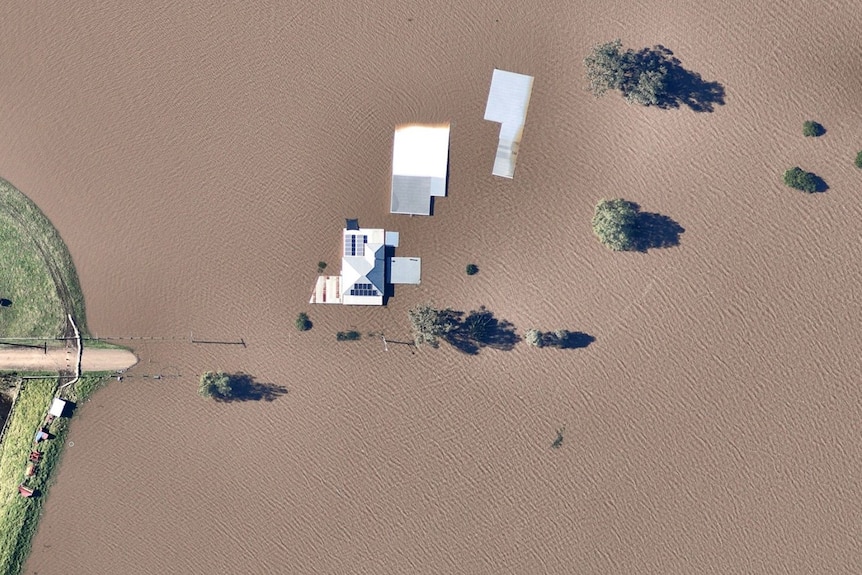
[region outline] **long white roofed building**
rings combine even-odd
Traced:
[[[503,70],[494,69],[484,117],[485,120],[501,123],[499,141],[492,173],[500,177],[513,178],[518,153],[530,99],[534,77]]]

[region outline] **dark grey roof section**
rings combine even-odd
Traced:
[[[358,219],[347,219],[346,222],[346,229],[349,230],[359,230],[360,228],[359,226]]]
[[[367,280],[374,285],[381,294],[385,293],[386,283],[385,278],[386,266],[384,261],[385,259],[385,248],[381,244],[375,253],[375,263],[373,268],[366,275]]]
[[[390,213],[422,215],[430,215],[431,205],[432,177],[393,175]]]

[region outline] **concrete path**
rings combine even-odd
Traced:
[[[75,349],[48,349],[47,355],[42,349],[18,348],[5,348],[0,350],[0,371],[53,371],[68,370],[74,372],[75,368],[76,354]],[[84,348],[82,359],[82,372],[125,370],[138,362],[134,354],[127,350],[117,349],[98,349]]]

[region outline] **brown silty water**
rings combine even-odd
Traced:
[[[153,2],[117,7],[9,2],[0,9],[1,174],[36,201],[61,231],[77,264],[94,335],[173,338],[134,346],[142,363],[79,409],[56,485],[51,492],[25,573],[852,573],[862,561],[859,348],[859,171],[851,163],[862,142],[858,95],[862,90],[862,17],[855,2],[636,2],[235,3]],[[629,106],[614,94],[595,101],[586,91],[581,60],[592,44],[619,36],[632,48],[664,43],[685,67],[725,86],[727,102],[710,113]],[[388,307],[378,309],[307,305],[319,259],[338,267],[341,228],[346,217],[401,232],[400,254],[422,257],[422,285],[398,288]],[[406,310],[424,300],[466,311],[484,305],[519,328],[582,330],[596,340],[583,350],[484,349],[477,355],[383,344],[377,337],[336,344],[337,330],[385,333],[390,340],[409,339]],[[391,144],[397,123],[452,122],[449,191],[428,218],[388,215]],[[600,247],[588,225],[597,199],[621,195],[684,226],[679,247],[618,255]],[[536,76],[514,181],[491,176],[499,126],[482,119],[494,66]],[[288,390],[273,401],[214,404],[196,396],[196,377],[206,369],[238,370]],[[795,164],[817,172],[831,185],[828,193],[809,196],[782,187],[780,173]],[[802,138],[801,121],[811,118],[828,127],[821,139]],[[189,344],[190,332],[198,339],[244,340],[247,347]],[[309,311],[315,327],[298,334],[292,322],[299,311]],[[474,278],[463,273],[470,261],[482,269]],[[550,448],[563,427],[563,444]]]

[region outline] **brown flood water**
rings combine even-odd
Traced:
[[[459,2],[289,2],[4,3],[0,9],[0,172],[44,209],[70,246],[85,291],[89,324],[95,335],[176,338],[134,347],[142,362],[79,410],[25,573],[561,574],[582,573],[856,573],[862,561],[862,370],[859,365],[862,262],[859,228],[862,173],[851,164],[862,143],[862,12],[855,1],[725,2]],[[614,94],[596,101],[586,92],[581,60],[591,44],[616,37],[633,47],[663,43],[689,68],[726,88],[726,103],[711,113],[631,107]],[[337,269],[341,227],[346,217],[402,232],[401,254],[423,257],[423,285],[401,288],[385,310],[307,306],[318,259]],[[387,353],[378,338],[336,344],[335,331],[353,328],[408,339],[407,308],[426,300],[466,311],[484,305],[519,328],[578,330],[597,338],[584,350],[484,350],[476,356],[391,345]],[[393,128],[399,123],[452,121],[450,189],[429,219],[387,214]],[[685,227],[679,247],[629,254],[610,253],[592,238],[588,220],[598,198],[622,196]],[[536,76],[514,181],[490,176],[499,126],[481,119],[494,66]],[[217,405],[196,397],[197,375],[215,368],[243,371],[289,391],[275,400]],[[782,187],[780,173],[794,164],[819,173],[832,189],[811,197]],[[812,118],[828,127],[821,139],[802,138],[801,121]],[[244,339],[248,347],[189,344],[190,331],[199,339]],[[292,320],[303,309],[311,314],[314,330],[298,334]],[[565,428],[562,448],[550,448],[559,428]],[[482,269],[474,278],[462,271],[472,261]]]

